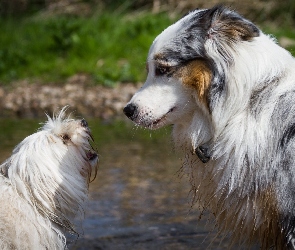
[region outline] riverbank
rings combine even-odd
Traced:
[[[0,117],[36,118],[43,117],[45,112],[49,114],[57,110],[66,105],[70,105],[70,110],[74,111],[76,117],[80,115],[86,118],[99,118],[106,121],[118,118],[124,117],[122,110],[133,94],[134,94],[141,84],[126,83],[120,84],[112,88],[104,86],[91,84],[90,76],[78,74],[67,79],[66,83],[61,85],[53,84],[30,83],[26,80],[18,81],[13,83],[9,86],[0,86]]]

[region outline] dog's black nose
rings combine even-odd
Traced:
[[[132,105],[131,103],[127,105],[123,110],[124,114],[129,118],[135,117],[134,116],[136,112],[137,108],[133,103]]]
[[[81,122],[81,126],[84,127],[88,127],[88,124],[86,120],[84,119],[82,119]]]

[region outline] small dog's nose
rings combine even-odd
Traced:
[[[130,118],[134,117],[135,113],[137,109],[137,108],[133,103],[132,105],[131,103],[127,105],[123,110],[124,114],[129,118]]]
[[[81,121],[81,126],[84,127],[88,127],[88,125],[87,121],[83,118]]]

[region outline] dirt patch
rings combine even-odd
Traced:
[[[71,110],[75,111],[75,115],[80,115],[84,117],[93,117],[105,120],[113,119],[114,118],[124,116],[122,110],[126,104],[139,87],[139,84],[126,83],[120,84],[113,88],[102,86],[97,86],[89,84],[89,78],[84,75],[75,75],[67,80],[66,84],[61,85],[51,84],[46,85],[35,83],[30,83],[25,80],[14,83],[9,87],[0,87],[0,117],[10,117],[33,118],[44,117],[44,113],[51,114],[66,105],[69,105]]]

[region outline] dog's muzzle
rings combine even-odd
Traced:
[[[131,103],[126,106],[125,107],[123,110],[124,114],[130,119],[133,120],[137,115],[137,106]]]

